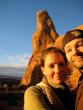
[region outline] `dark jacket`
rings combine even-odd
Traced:
[[[78,91],[77,89],[77,94],[76,101],[75,110],[83,110],[83,78],[82,81],[80,85],[79,86]]]
[[[43,82],[43,86],[42,83],[42,82],[36,85],[37,86],[32,86],[28,88],[25,92],[24,97],[24,110],[73,110],[72,103],[71,94],[68,88],[65,84],[63,84],[63,88],[53,88],[48,84]]]

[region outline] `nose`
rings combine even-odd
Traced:
[[[59,65],[57,64],[56,63],[54,69],[55,73],[58,73],[56,74],[60,73],[61,70]]]

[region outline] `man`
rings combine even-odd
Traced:
[[[69,31],[66,33],[64,37],[62,42],[63,48],[66,54],[66,56],[68,60],[69,63],[71,63],[80,71],[81,75],[79,82],[82,82],[79,84],[78,82],[78,87],[76,100],[75,109],[78,110],[83,110],[83,76],[82,78],[83,74],[83,30],[78,29],[74,29],[76,30]]]

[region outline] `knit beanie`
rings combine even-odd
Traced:
[[[77,29],[69,31],[65,34],[65,35],[62,41],[62,46],[64,50],[65,45],[71,41],[78,38],[83,38],[83,30]]]

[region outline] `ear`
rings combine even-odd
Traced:
[[[44,68],[45,67],[41,66],[41,70],[43,74],[44,75],[45,75]]]

